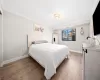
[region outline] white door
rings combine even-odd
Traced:
[[[53,43],[58,44],[58,34],[53,34]]]
[[[3,46],[2,41],[2,15],[0,13],[0,65],[1,67],[2,59],[2,44]]]

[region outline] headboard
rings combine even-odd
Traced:
[[[27,35],[27,48],[28,48],[33,44],[39,44],[44,43],[48,43],[48,41],[46,40],[34,38],[33,36]]]

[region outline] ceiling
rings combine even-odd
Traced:
[[[12,13],[22,16],[31,20],[36,24],[40,24],[41,25],[51,27],[56,27],[56,28],[60,26],[64,26],[77,23],[82,23],[86,22],[90,20],[92,11],[93,5],[96,0],[3,0],[3,9]],[[61,17],[59,20],[53,17],[54,12],[55,13],[59,13]]]

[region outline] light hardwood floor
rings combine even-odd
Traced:
[[[3,80],[44,80],[44,68],[43,68],[34,60],[30,57],[23,59],[9,64],[4,66],[3,68],[0,68],[0,79]],[[82,80],[82,55],[77,53],[73,53],[71,52],[69,56],[69,59],[65,59],[59,67],[58,66],[57,73],[50,79],[53,80]]]

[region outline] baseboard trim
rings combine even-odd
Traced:
[[[71,50],[70,51],[72,52],[79,53],[83,54],[82,53],[81,51]]]
[[[21,59],[28,57],[29,57],[29,55],[25,55],[23,56],[22,56],[10,59],[10,60],[3,61],[0,66],[0,67],[4,67],[3,66],[12,62],[14,62]],[[70,50],[71,52],[82,53],[81,51]]]
[[[5,64],[8,64],[12,62],[14,62],[21,59],[28,57],[30,56],[28,55],[25,55],[18,57],[10,59],[10,60],[3,61],[1,65],[2,68]]]

